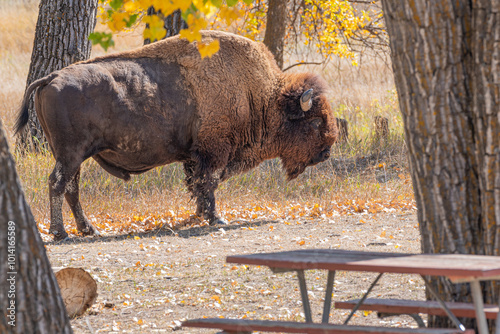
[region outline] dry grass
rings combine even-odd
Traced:
[[[331,62],[325,67],[304,66],[293,70],[311,70],[319,73],[329,82],[331,89],[330,98],[337,116],[349,120],[350,138],[348,142],[334,147],[333,158],[317,167],[310,168],[294,182],[286,182],[277,161],[269,161],[249,173],[235,177],[220,186],[217,195],[221,212],[226,219],[254,219],[266,216],[285,218],[291,215],[332,215],[390,208],[411,208],[413,196],[407,168],[401,120],[397,106],[390,69],[380,59],[365,57],[358,68],[354,68],[344,61]],[[83,166],[81,189],[82,202],[87,213],[95,218],[98,225],[116,221],[123,225],[141,223],[146,224],[148,220],[143,217],[156,217],[152,223],[167,221],[172,226],[189,217],[194,212],[194,206],[185,191],[182,168],[179,164],[172,164],[135,177],[127,183],[112,177],[104,171],[93,161],[87,161]],[[37,16],[37,5],[30,2],[22,3],[6,1],[0,7],[0,74],[4,79],[0,91],[0,116],[6,128],[11,148],[15,142],[11,131],[24,90],[31,54],[31,48]],[[50,154],[28,154],[23,156],[16,155],[17,166],[29,202],[41,228],[45,229],[49,218],[47,180],[54,163]],[[391,130],[390,139],[383,143],[375,142],[371,136],[373,119],[377,114],[389,118]],[[142,41],[140,32],[132,32],[116,38],[117,47],[112,52],[140,46]],[[102,49],[94,48],[93,57],[103,53]],[[65,206],[65,217],[69,219],[69,212]],[[16,15],[22,10],[23,16]]]

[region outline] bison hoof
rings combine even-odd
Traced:
[[[220,218],[216,218],[212,220],[211,219],[210,224],[212,226],[223,225],[227,225],[228,223]]]
[[[57,231],[50,231],[51,234],[53,234],[53,240],[56,241],[66,241],[70,239],[68,235],[65,231],[61,232]]]
[[[101,234],[92,226],[81,230],[78,231],[84,236],[100,236]]]

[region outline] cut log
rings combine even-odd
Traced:
[[[339,118],[336,118],[336,122],[338,130],[338,142],[341,143],[346,142],[348,139],[348,124],[347,120]]]
[[[55,273],[56,278],[58,282],[63,300],[69,317],[72,318],[82,315],[85,311],[93,305],[97,297],[97,285],[95,281],[91,276],[91,275],[81,268],[65,268]]]

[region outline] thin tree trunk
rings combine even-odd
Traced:
[[[6,137],[0,120],[0,259],[0,308],[4,314],[0,319],[0,333],[72,333],[71,327],[59,289],[38,230],[30,209],[25,200],[15,168],[14,161],[8,150]]]
[[[287,7],[288,0],[269,0],[268,7],[265,36],[263,41],[273,55],[280,69],[283,69],[284,55],[284,41],[287,25],[288,14]]]
[[[499,85],[500,81],[499,49],[500,31],[500,2],[495,0],[474,1],[470,0],[406,1],[392,1],[384,0],[383,5],[391,47],[394,73],[407,139],[412,177],[417,205],[423,252],[432,253],[461,253],[499,255],[500,201]],[[471,301],[468,283],[454,285],[444,280],[433,279],[432,284],[446,300]],[[483,289],[487,302],[498,304],[498,289],[492,284],[484,284]],[[433,317],[429,320],[431,325],[441,327],[449,324],[446,319]],[[472,321],[463,319],[467,327],[473,326]]]
[[[158,15],[163,18],[164,23],[164,27],[167,31],[164,38],[174,36],[179,34],[182,29],[187,29],[188,27],[186,22],[182,18],[180,9],[165,18],[160,11],[155,11],[154,7],[149,7],[147,11],[147,15]],[[152,41],[148,38],[144,40],[144,45],[150,44]],[[148,25],[145,27],[148,28]]]
[[[75,62],[90,58],[91,48],[91,43],[88,38],[89,34],[93,31],[96,23],[96,13],[98,0],[41,0],[29,72],[26,87],[36,80]],[[30,121],[25,129],[19,136],[17,140],[18,148],[37,150],[46,146],[46,140],[34,109],[34,95],[32,95],[29,104]]]

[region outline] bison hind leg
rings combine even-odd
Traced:
[[[78,230],[86,230],[87,234],[91,234],[95,230],[85,217],[81,208],[79,201],[78,183],[80,172],[80,161],[76,161],[67,159],[65,164],[59,158],[56,162],[54,169],[49,178],[49,190],[51,218],[49,233],[53,234],[55,241],[67,239],[68,235],[64,227],[62,211],[63,195],[66,199],[75,216],[77,223]]]
[[[64,228],[62,211],[63,197],[66,187],[69,178],[65,172],[63,165],[60,161],[57,161],[53,171],[49,177],[49,188],[50,210],[51,221],[50,222],[49,233],[54,235],[54,241],[63,240],[68,238],[68,235]]]
[[[83,235],[99,235],[99,233],[91,223],[85,215],[81,206],[79,198],[79,189],[80,167],[76,173],[66,186],[65,198],[73,213],[77,226],[78,231]]]

